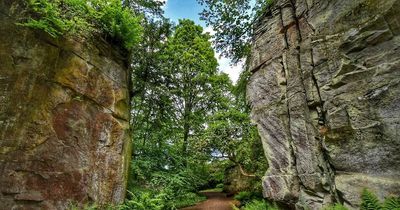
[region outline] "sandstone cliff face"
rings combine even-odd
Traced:
[[[251,69],[253,74],[248,85],[248,98],[252,105],[252,118],[258,125],[270,167],[265,176],[263,182],[265,197],[301,208],[319,209],[324,204],[334,201],[344,202],[347,206],[356,208],[360,202],[360,193],[363,188],[368,188],[376,193],[382,198],[388,195],[400,195],[400,86],[400,0],[337,0],[333,1],[319,0],[277,0],[272,8],[259,22],[252,47]]]
[[[15,25],[15,19],[20,15],[18,1],[1,1],[0,6],[0,203],[0,209],[66,209],[70,202],[84,203],[90,201],[98,203],[118,203],[123,201],[125,192],[126,173],[129,156],[128,118],[127,71],[126,65],[116,51],[103,41],[73,40],[53,40],[40,33]]]

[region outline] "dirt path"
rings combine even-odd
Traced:
[[[236,202],[233,198],[231,198],[227,197],[225,193],[215,192],[205,192],[201,194],[204,194],[207,198],[207,200],[198,204],[195,206],[184,208],[180,210],[232,210],[232,204]]]

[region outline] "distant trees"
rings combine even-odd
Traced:
[[[172,197],[176,198],[180,196],[184,200],[186,195],[195,200],[190,192],[207,183],[207,165],[208,155],[197,151],[195,147],[196,143],[200,141],[207,123],[208,116],[220,107],[220,99],[225,93],[230,85],[230,80],[226,74],[222,74],[217,71],[217,64],[211,44],[209,35],[204,33],[202,28],[189,20],[181,20],[174,29],[167,20],[150,21],[144,31],[144,38],[137,52],[133,52],[133,56],[138,61],[133,64],[133,79],[132,122],[133,138],[134,142],[132,168],[131,189],[137,192],[151,186],[155,193],[166,192]]]

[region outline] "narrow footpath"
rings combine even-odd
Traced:
[[[181,209],[182,210],[233,210],[232,205],[238,202],[239,201],[235,201],[233,198],[227,197],[226,193],[216,192],[203,192],[202,194],[206,196],[207,200],[200,203],[195,206],[193,206]]]

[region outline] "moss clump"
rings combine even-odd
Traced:
[[[142,17],[136,14],[128,8],[123,6],[120,0],[29,0],[27,5],[31,15],[27,20],[20,24],[29,27],[42,30],[53,37],[66,36],[85,36],[95,34],[99,34],[104,36],[113,42],[128,50],[140,42],[143,30],[140,24]]]

